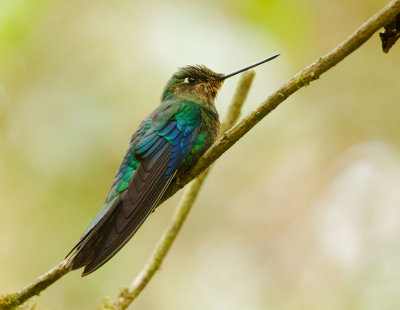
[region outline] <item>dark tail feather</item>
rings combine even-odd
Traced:
[[[73,270],[85,267],[82,276],[86,276],[100,267],[104,264],[120,250],[129,240],[142,224],[157,204],[174,176],[172,176],[166,180],[165,175],[172,145],[165,144],[159,156],[155,156],[148,160],[143,161],[139,166],[136,171],[127,190],[122,194],[120,199],[97,225],[83,237],[74,250],[70,257],[70,263]]]

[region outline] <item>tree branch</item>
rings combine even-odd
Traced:
[[[256,110],[251,113],[225,134],[209,149],[189,172],[180,177],[180,181],[181,185],[185,185],[197,176],[215,161],[267,115],[271,112],[281,103],[294,93],[305,86],[307,86],[313,81],[318,79],[325,72],[329,70],[362,45],[378,30],[393,20],[396,15],[400,13],[400,0],[393,0],[374,15],[345,40],[334,49],[326,55],[319,58],[313,63],[298,73],[281,87],[270,95]],[[160,204],[172,196],[180,189],[176,184],[172,184],[168,189],[162,199]]]
[[[14,309],[35,295],[39,295],[41,291],[42,291],[55,282],[63,276],[70,271],[68,266],[65,260],[59,264],[49,271],[41,276],[33,282],[28,285],[19,291],[13,294],[4,295],[0,299],[0,310],[9,310]]]
[[[308,85],[337,64],[363,44],[379,29],[391,22],[400,11],[400,0],[393,0],[367,21],[349,37],[328,54],[318,59],[308,67],[302,70],[271,95],[254,111],[233,128],[224,134],[205,154],[198,162],[191,171],[183,175],[180,179],[180,183],[185,185],[199,175],[267,115],[286,99],[291,95],[301,88]],[[13,309],[24,302],[31,297],[38,294],[47,287],[63,276],[69,271],[66,266],[61,267],[62,263],[51,271],[41,277],[40,278],[17,293],[6,295],[0,298],[0,310],[9,310]],[[168,189],[160,203],[161,203],[177,192],[180,188],[173,183]],[[46,282],[46,286],[41,284]]]
[[[117,299],[111,304],[106,301],[102,309],[113,310],[123,310],[127,308],[146,286],[160,267],[166,255],[174,242],[196,199],[202,185],[211,167],[209,167],[188,186],[176,210],[175,214],[171,223],[161,238],[145,266],[129,287],[122,290]],[[254,70],[243,73],[240,80],[231,104],[227,112],[225,119],[221,125],[221,133],[223,134],[235,124],[239,118],[241,113],[241,109],[243,105],[255,75]]]

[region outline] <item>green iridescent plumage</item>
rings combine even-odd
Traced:
[[[151,212],[172,180],[191,167],[212,144],[218,135],[219,127],[218,113],[215,108],[214,101],[218,90],[222,84],[223,75],[215,73],[203,66],[189,66],[179,70],[168,82],[162,96],[162,102],[141,124],[133,136],[123,160],[117,172],[110,191],[104,205],[87,229],[80,241],[71,252],[72,267],[76,269],[85,266],[84,275],[97,269],[115,254],[136,231]]]
[[[78,242],[68,255],[70,264],[73,270],[85,266],[83,275],[87,275],[100,267],[119,251],[133,235],[157,205],[171,182],[193,166],[196,162],[213,143],[217,137],[220,125],[214,102],[218,91],[225,79],[276,57],[276,55],[260,62],[225,75],[216,73],[203,66],[188,66],[181,69],[169,80],[162,94],[161,103],[140,125],[138,129],[133,135],[124,158],[117,172],[109,194],[103,206]]]

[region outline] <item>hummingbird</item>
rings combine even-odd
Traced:
[[[115,177],[105,202],[78,242],[67,255],[68,261],[72,270],[84,267],[82,276],[86,276],[99,268],[115,255],[131,238],[155,208],[171,182],[179,182],[179,176],[191,168],[204,153],[215,141],[218,135],[220,125],[218,113],[215,106],[215,99],[219,90],[226,79],[249,69],[276,58],[279,53],[256,63],[234,71],[228,74],[216,73],[202,65],[188,66],[179,69],[168,81],[162,93],[160,105],[141,123],[131,139],[129,146]]]

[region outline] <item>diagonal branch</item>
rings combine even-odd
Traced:
[[[291,95],[303,87],[308,85],[337,64],[367,41],[375,32],[390,22],[396,15],[400,13],[400,0],[393,0],[379,11],[354,32],[344,41],[326,55],[319,58],[310,65],[298,73],[281,87],[270,95],[259,107],[220,138],[203,156],[197,163],[194,168],[184,175],[180,177],[180,184],[185,185],[202,172],[232,146],[267,115]],[[176,184],[172,184],[163,197],[161,203],[169,198],[180,189]]]
[[[180,179],[180,183],[185,185],[199,175],[260,121],[286,99],[291,95],[301,88],[308,85],[337,64],[367,41],[376,31],[391,22],[400,11],[400,0],[393,0],[374,15],[344,41],[328,54],[320,58],[306,68],[301,71],[268,97],[256,110],[246,117],[233,128],[223,135],[206,153],[198,162],[192,170],[184,175]],[[59,267],[63,264],[59,264],[53,271],[42,276],[34,282],[18,292],[0,297],[0,310],[9,310],[13,309],[33,296],[38,294],[47,287],[59,279],[69,271],[67,267]],[[161,203],[177,192],[180,188],[174,184],[169,187],[162,200]],[[44,281],[46,286],[41,286]]]
[[[55,282],[63,276],[70,271],[68,265],[67,267],[66,261],[62,261],[61,263],[56,266],[22,289],[15,293],[6,295],[0,297],[0,310],[9,310],[14,309],[35,295],[39,295],[41,291],[42,291]]]
[[[128,288],[122,290],[117,299],[112,303],[105,302],[103,310],[125,310],[143,290],[160,267],[163,261],[176,238],[185,220],[195,201],[203,183],[211,167],[209,167],[188,186],[175,212],[173,220],[161,238],[145,266]],[[241,109],[243,105],[255,75],[254,71],[243,72],[231,104],[230,105],[225,118],[221,125],[221,133],[223,134],[235,124],[239,118],[241,113]]]

